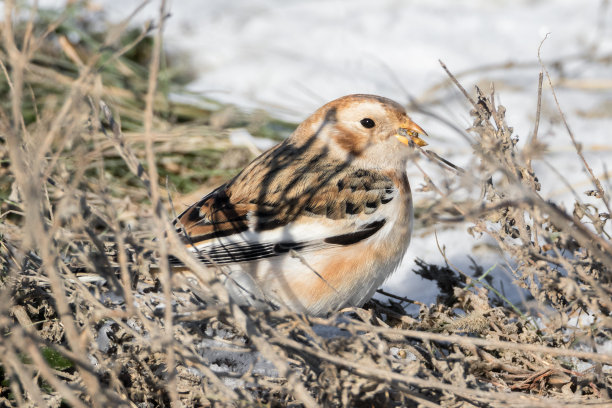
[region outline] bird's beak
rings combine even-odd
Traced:
[[[420,138],[419,135],[427,136],[427,133],[419,126],[408,118],[401,126],[398,130],[396,137],[400,142],[406,145],[410,145],[412,143],[422,147],[427,145],[427,142]]]

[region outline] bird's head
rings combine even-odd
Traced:
[[[426,134],[424,130],[409,118],[403,106],[389,99],[373,95],[356,94],[345,96],[328,103],[319,109],[298,128],[292,137],[299,143],[306,143],[309,138],[316,138],[317,144],[326,146],[330,154],[378,167],[392,166],[398,162],[404,163],[414,150],[409,147],[428,145],[419,137]]]

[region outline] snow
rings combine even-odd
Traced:
[[[585,51],[588,46],[598,43],[601,55],[612,48],[612,38],[597,30],[598,18],[612,17],[610,10],[600,16],[600,1],[497,1],[493,2],[436,0],[427,2],[387,0],[374,3],[367,1],[311,1],[307,2],[279,0],[259,1],[211,1],[184,0],[171,3],[171,17],[166,23],[166,48],[189,52],[200,76],[192,85],[192,89],[243,106],[263,108],[301,120],[322,104],[341,95],[358,92],[377,93],[406,103],[406,92],[417,97],[446,77],[437,60],[442,59],[454,73],[484,65],[508,62],[536,62],[537,48],[546,34],[551,33],[543,48],[543,59],[549,60]],[[121,2],[101,1],[112,19],[124,18],[140,1],[130,0]],[[537,65],[528,70],[519,70],[517,80],[523,82],[529,75],[534,86],[537,79]],[[156,18],[158,3],[154,2],[137,16],[140,20]],[[533,100],[535,88],[532,93],[522,96]],[[495,73],[507,76],[506,70]]]
[[[230,130],[228,137],[231,143],[236,146],[244,146],[255,151],[264,151],[272,147],[278,143],[268,138],[255,137],[250,134],[247,129],[242,128],[238,128]]]

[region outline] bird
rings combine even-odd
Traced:
[[[349,306],[361,307],[398,267],[409,245],[413,223],[412,195],[406,169],[418,146],[428,145],[421,137],[427,133],[408,116],[403,105],[385,97],[363,94],[353,94],[338,98],[324,105],[302,122],[288,138],[257,157],[233,178],[190,206],[174,220],[174,225],[184,244],[205,266],[216,268],[232,299],[239,305],[286,308],[294,312],[322,316]],[[177,259],[170,259],[172,268],[179,270],[181,265]]]

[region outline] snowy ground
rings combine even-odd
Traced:
[[[599,57],[612,54],[612,8],[605,0],[543,0],[537,1],[499,0],[495,1],[475,0],[459,2],[451,0],[418,1],[384,0],[324,1],[182,0],[169,3],[171,15],[166,24],[165,43],[167,49],[188,53],[198,71],[198,77],[189,88],[195,92],[248,109],[260,108],[280,117],[300,121],[325,102],[350,93],[375,93],[407,103],[413,98],[463,130],[471,124],[466,106],[453,87],[434,88],[447,79],[437,60],[443,60],[453,73],[505,63],[520,65],[512,68],[480,69],[459,78],[467,89],[477,83],[486,89],[494,81],[499,99],[507,108],[509,123],[523,142],[533,129],[539,67],[537,60],[538,47],[548,33],[540,53],[556,83],[560,102],[568,121],[596,174],[602,176],[612,161],[612,70],[609,64],[594,62]],[[592,187],[571,146],[569,137],[559,120],[550,90],[545,90],[540,138],[550,146],[547,160],[562,176],[564,181],[543,163],[535,163],[545,197],[571,205],[572,197],[566,182],[580,193]],[[443,264],[433,235],[416,231],[403,267],[385,284],[390,291],[426,302],[434,301],[435,287],[411,273],[416,255],[432,263]],[[459,133],[434,118],[417,112],[411,115],[430,135],[430,147],[455,163],[465,166],[471,148]],[[468,271],[470,262],[465,254],[470,254],[487,266],[502,262],[496,255],[473,249],[478,243],[463,227],[438,232],[438,238],[453,263]],[[97,0],[114,22],[124,18],[141,2],[136,0]],[[155,0],[137,15],[137,23],[157,16],[159,3]],[[412,184],[418,186],[423,178],[411,168]]]

